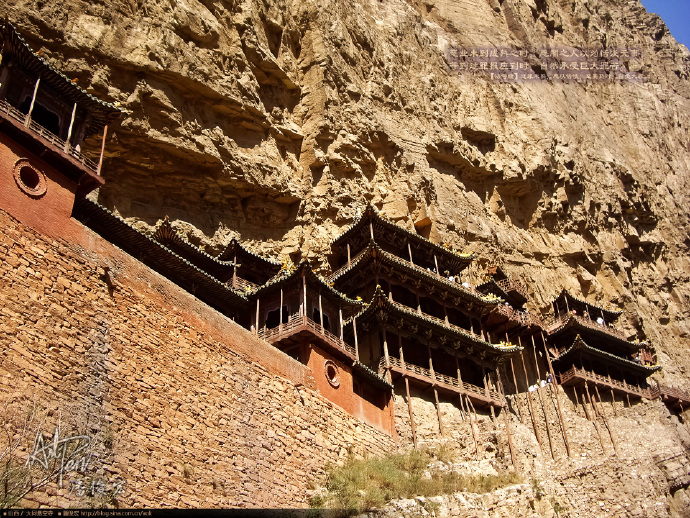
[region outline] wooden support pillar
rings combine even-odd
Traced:
[[[419,295],[417,291],[415,291],[416,300],[417,304],[417,314],[420,315],[422,314],[421,308],[421,304]]]
[[[540,435],[536,420],[536,417],[532,402],[531,395],[529,389],[528,374],[527,376],[526,365],[524,359],[524,349],[520,354],[525,380],[526,385],[528,388],[526,392],[528,403],[530,413],[536,437],[541,450],[543,453],[543,446]]]
[[[356,317],[353,317],[353,324],[352,322],[353,327],[353,331],[355,346],[356,359],[359,361],[359,354],[358,339],[357,330]]]
[[[351,252],[350,243],[348,242],[346,246],[347,246],[347,264],[349,268],[351,265]]]
[[[602,399],[598,390],[598,385],[594,384],[596,395],[596,399],[598,400],[599,412],[601,416],[603,422],[609,434],[614,450],[614,454],[617,454],[617,445],[611,428],[606,417],[604,412],[603,403],[601,403]]]
[[[551,374],[553,390],[553,394],[555,398],[557,406],[557,410],[559,417],[561,428],[568,457],[571,457],[571,452],[563,415],[560,403],[558,385],[559,385],[553,368],[546,343],[546,339],[542,330],[541,334],[543,345],[544,353],[546,356],[550,374]]]
[[[593,416],[592,420],[594,424],[600,443],[602,450],[603,455],[606,453],[603,439],[600,432],[599,428],[597,425],[596,420],[597,410],[593,402],[591,395],[589,391],[587,382],[585,382],[585,393],[590,404],[592,408]]]
[[[233,261],[233,279],[232,277],[233,284],[233,288],[237,288],[237,258],[236,253],[235,253]]]
[[[258,334],[259,326],[260,306],[260,302],[258,296],[257,298],[256,304],[255,325],[255,334],[259,335]]]
[[[525,423],[522,410],[520,403],[519,393],[519,389],[517,380],[514,367],[513,359],[514,358],[510,357],[510,362],[513,379],[515,387],[515,396],[517,404],[518,413],[521,423],[523,424]]]
[[[104,155],[104,151],[106,139],[107,135],[108,127],[109,126],[105,125],[102,139],[102,143],[99,161],[97,168],[97,175],[100,175],[102,167]]]
[[[547,434],[547,438],[548,440],[552,458],[555,460],[555,454],[551,429],[546,411],[542,392],[540,387],[536,391],[538,395],[545,421]]]
[[[628,408],[632,408],[630,407],[632,406],[630,401],[628,392],[626,391],[625,393],[628,404]]]
[[[307,297],[306,288],[307,290],[306,281],[306,275],[303,271],[302,277],[303,299],[303,315],[307,318],[309,318],[307,310]]]
[[[533,352],[538,382],[542,379],[540,369],[538,364],[538,360],[536,350],[536,346],[534,338],[534,334],[531,335],[531,339],[533,346]]]
[[[323,318],[322,299],[322,295],[320,291],[319,292],[319,296],[318,300],[319,304],[319,312],[320,322],[319,322],[322,329],[323,331]]]
[[[76,113],[77,107],[76,101],[74,104],[70,122],[64,148],[65,153],[69,153],[70,147],[71,146],[70,142],[72,134]]]
[[[408,240],[407,245],[408,250],[409,258],[410,263],[414,265],[411,249],[411,245],[410,244]]]
[[[479,450],[478,449],[479,444],[478,433],[478,427],[476,411],[469,397],[465,395],[466,401],[466,405],[471,411],[469,420],[473,438],[475,446],[475,453],[478,457]]]
[[[613,388],[610,389],[610,390],[612,398],[612,408],[614,417],[618,416],[617,415],[617,411],[615,405],[616,401],[615,400],[615,396]]]
[[[387,340],[386,329],[384,328],[382,332],[384,357],[386,372],[386,379],[392,384],[392,377],[390,371],[390,361],[388,349]]]
[[[509,449],[511,457],[511,461],[514,468],[517,472],[518,468],[514,448],[513,441],[508,414],[507,407],[502,409],[502,412],[504,416],[505,427],[508,440]]]
[[[284,294],[282,286],[281,285],[280,294],[280,298],[279,319],[279,333],[282,333],[283,323],[283,310],[282,312],[284,301]]]
[[[438,393],[436,387],[436,382],[435,371],[434,371],[430,345],[427,342],[427,349],[429,360],[429,368],[433,382],[433,389],[439,425],[440,434],[444,436],[444,430],[442,420],[441,411],[438,398]]]
[[[417,448],[417,440],[414,419],[413,412],[413,408],[412,401],[410,396],[409,383],[407,376],[403,374],[406,390],[406,394],[410,419],[411,428],[413,440],[414,447]]]
[[[36,81],[29,109],[27,115],[26,115],[24,124],[27,128],[29,126],[31,119],[32,112],[34,107],[37,94],[37,91],[40,83],[41,77],[39,76]]]
[[[442,436],[445,435],[444,430],[442,419],[441,411],[439,402],[438,393],[438,392],[435,386],[433,389],[439,424],[439,431]]]
[[[455,359],[457,375],[458,383],[461,391],[465,390],[464,389],[458,357],[456,351],[455,355]],[[461,414],[465,420],[467,412],[465,408],[462,396],[462,391],[460,394]]]
[[[577,412],[577,408],[580,404],[578,394],[576,387],[573,387],[573,391],[575,396],[576,404],[576,410]],[[587,417],[586,411],[585,414]],[[584,402],[583,405],[584,407]]]
[[[485,397],[490,398],[489,384],[488,380],[487,371],[486,367],[482,364],[481,366],[483,377],[484,387]]]
[[[342,310],[342,306],[340,303],[339,308],[339,323],[340,335],[340,339],[343,340],[343,325]]]
[[[435,266],[436,272],[436,274],[440,276],[441,275],[441,271],[440,273],[439,268],[437,258],[435,253],[433,254]]]
[[[369,226],[370,228],[370,236],[372,240],[374,239],[373,224],[370,220]]]

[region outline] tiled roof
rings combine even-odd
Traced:
[[[555,307],[556,303],[562,299],[566,299],[582,305],[604,313],[604,317],[609,323],[614,321],[623,313],[619,310],[613,310],[604,308],[578,298],[569,293],[566,289],[563,289],[559,295],[554,300],[551,304]]]
[[[416,266],[382,249],[372,240],[364,251],[356,257],[349,267],[342,268],[327,280],[336,284],[341,280],[362,267],[368,262],[376,261],[389,264],[402,271],[420,278],[428,283],[449,291],[452,295],[485,305],[494,305],[501,301],[493,296],[487,296],[466,288],[460,284]]]
[[[255,300],[259,297],[278,289],[291,283],[301,283],[301,278],[303,274],[306,276],[307,284],[316,285],[318,289],[323,290],[323,293],[342,304],[344,311],[356,311],[364,305],[362,301],[351,299],[344,294],[335,289],[325,280],[313,271],[308,261],[304,259],[298,266],[293,269],[287,269],[281,270],[278,274],[249,294],[250,300]]]
[[[41,77],[41,84],[47,84],[58,93],[70,100],[86,106],[91,110],[91,122],[87,131],[87,136],[98,132],[107,124],[121,115],[125,110],[117,105],[100,99],[76,85],[72,80],[56,69],[31,49],[11,23],[0,23],[0,34],[5,54],[9,53],[24,71],[28,72]]]
[[[648,366],[636,362],[593,347],[589,345],[578,334],[570,347],[557,358],[552,361],[555,365],[566,361],[578,351],[585,351],[589,354],[627,368],[650,375],[651,373],[655,372],[662,367],[658,365]]]
[[[593,334],[599,337],[631,350],[635,351],[649,344],[646,342],[632,342],[618,335],[621,333],[614,330],[608,331],[606,327],[601,327],[588,319],[582,318],[576,315],[568,314],[564,320],[558,326],[550,328],[547,333],[551,336],[556,335],[568,329],[573,328],[584,330],[586,334]]]
[[[75,201],[75,216],[87,226],[100,234],[109,241],[149,266],[208,304],[226,314],[234,314],[249,307],[249,301],[244,297],[160,243],[141,233],[129,225],[123,220],[98,203],[82,198]]]
[[[332,243],[332,247],[346,242],[350,236],[358,231],[363,226],[370,222],[375,223],[392,232],[405,235],[407,238],[420,244],[442,257],[446,257],[454,262],[469,264],[474,258],[474,253],[464,254],[456,252],[451,249],[434,243],[427,239],[396,224],[388,219],[376,210],[370,203],[360,216],[339,236]]]
[[[372,319],[377,319],[377,314],[383,313],[400,317],[433,330],[440,334],[449,338],[451,342],[463,342],[471,348],[478,346],[480,350],[495,356],[521,351],[522,347],[511,344],[502,345],[489,343],[478,336],[460,327],[450,324],[431,316],[419,313],[403,305],[389,300],[387,296],[378,285],[371,302],[361,312],[350,319],[345,325],[351,324],[355,317],[359,322]]]

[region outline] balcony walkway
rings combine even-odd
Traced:
[[[286,341],[292,342],[300,335],[304,333],[309,334],[318,338],[320,342],[333,352],[335,352],[345,356],[352,361],[356,361],[356,352],[354,348],[326,329],[306,316],[303,315],[290,318],[287,322],[271,329],[261,329],[258,333],[258,337],[274,345]]]
[[[65,141],[61,139],[32,120],[30,120],[28,126],[26,124],[27,116],[4,100],[0,100],[0,111],[4,116],[17,122],[24,126],[30,132],[56,147],[91,171],[97,173],[97,164],[93,161],[83,155]]]
[[[474,404],[485,405],[492,405],[498,407],[502,407],[506,404],[505,399],[499,392],[474,385],[465,382],[461,382],[456,378],[442,374],[436,373],[422,367],[407,362],[403,362],[399,359],[391,356],[389,358],[389,365],[391,372],[409,377],[411,379],[419,381],[447,392],[464,395],[470,398]],[[380,359],[378,371],[380,376],[385,376],[386,365],[384,357]]]
[[[583,369],[574,367],[558,375],[561,384],[565,386],[579,386],[586,382],[597,386],[626,394],[650,399],[650,392],[649,388],[642,388],[629,384],[624,381],[620,381]]]

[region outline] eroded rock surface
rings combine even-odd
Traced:
[[[90,92],[121,104],[131,112],[110,132],[100,201],[147,231],[167,215],[190,240],[214,252],[237,234],[262,254],[309,258],[325,267],[330,243],[368,202],[391,218],[432,238],[478,254],[466,280],[476,282],[489,263],[499,260],[507,273],[525,281],[532,293],[531,310],[546,313],[548,304],[563,287],[596,303],[625,309],[620,323],[629,336],[652,341],[663,369],[657,376],[666,383],[688,388],[690,336],[690,154],[690,52],[674,40],[658,16],[646,12],[638,0],[360,0],[348,2],[332,0],[113,0],[109,2],[7,0],[0,9],[36,49]],[[644,76],[644,82],[494,81],[453,71],[449,48],[638,48],[642,55],[624,66]]]

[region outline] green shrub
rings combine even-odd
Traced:
[[[482,493],[513,483],[518,483],[522,479],[514,472],[503,472],[496,475],[463,475],[450,471],[443,472],[429,468],[433,452],[414,450],[408,453],[391,455],[381,458],[372,458],[360,460],[350,459],[341,467],[328,467],[327,495],[312,499],[311,503],[312,507],[322,507],[342,510],[345,515],[357,514],[369,509],[382,507],[392,500],[420,496],[434,496],[464,491]],[[449,457],[446,450],[436,457]]]

